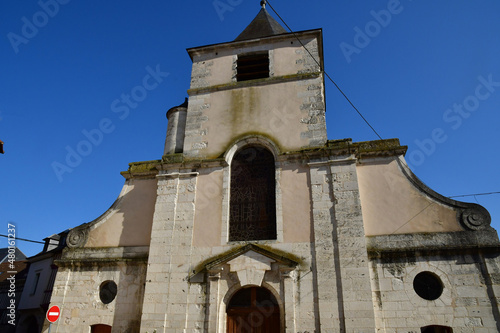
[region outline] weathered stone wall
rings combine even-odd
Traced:
[[[498,309],[498,292],[500,287],[497,273],[492,275],[491,271],[498,271],[498,259],[489,259],[489,264],[482,254],[455,254],[451,255],[441,255],[394,258],[389,260],[376,260],[372,262],[373,293],[378,332],[396,332],[400,333],[420,332],[421,328],[430,325],[450,326],[454,332],[487,332],[491,333],[500,331],[500,317]],[[417,295],[414,289],[413,282],[416,275],[421,272],[430,272],[436,275],[442,282],[444,289],[442,294],[437,300],[426,300]]]
[[[360,332],[372,330],[375,326],[368,263],[356,170],[356,159],[349,155],[310,163],[311,173],[310,175],[313,211],[315,245],[313,257],[317,277],[318,305],[316,316],[320,323],[316,331],[329,332]]]
[[[223,183],[228,179],[223,176],[228,167],[214,166],[210,164],[206,167],[198,167],[194,173],[191,168],[187,170],[172,169],[159,176],[158,196],[156,205],[148,267],[141,328],[141,333],[165,327],[167,332],[185,329],[191,332],[220,332],[218,327],[225,322],[225,314],[218,311],[228,300],[228,296],[238,287],[229,275],[214,277],[202,272],[205,263],[226,253],[244,246],[248,242],[228,242],[221,227],[224,218],[228,220],[228,215],[222,213],[224,200],[228,198],[224,191],[230,188]],[[311,228],[308,182],[308,169],[302,161],[297,162],[278,162],[286,169],[283,181],[298,180],[297,185],[283,184],[287,198],[285,211],[292,212],[302,207],[306,210],[293,217],[283,213],[281,206],[277,211],[281,217],[288,216],[285,223],[290,219],[290,224],[278,231],[282,240],[284,232],[291,241],[265,241],[251,242],[263,246],[268,250],[292,256],[301,262],[291,274],[281,275],[275,272],[265,278],[266,286],[270,287],[278,293],[277,297],[283,304],[283,315],[291,332],[314,331],[316,326],[315,317],[315,299],[317,284],[311,269],[313,265],[311,258],[312,249],[310,236]],[[304,200],[305,206],[301,202],[294,202],[292,191],[299,188],[302,194],[294,200]],[[198,283],[193,276],[199,274],[205,277]],[[282,186],[278,177],[278,188]]]
[[[197,89],[215,87],[219,87],[236,81],[237,65],[237,55],[242,54],[255,52],[268,51],[270,60],[270,78],[274,77],[287,76],[296,74],[315,73],[321,71],[317,63],[321,63],[320,54],[320,46],[318,40],[318,32],[310,32],[300,36],[301,41],[305,45],[309,52],[306,51],[294,36],[286,36],[274,37],[273,43],[268,40],[217,45],[217,48],[210,46],[188,50],[192,57],[193,63],[190,89]]]
[[[193,229],[195,209],[194,205],[197,187],[197,172],[179,172],[179,170],[169,170],[169,172],[159,175],[156,206],[152,232],[147,274],[141,326],[141,332],[152,332],[156,329],[164,328],[167,332],[181,331],[185,329],[192,332],[203,327],[204,319],[204,308],[205,300],[203,286],[191,286],[188,282],[188,277],[194,264],[192,254],[195,249],[192,245],[193,237]]]
[[[370,257],[372,286],[377,325],[380,332],[420,332],[421,328],[430,325],[450,326],[454,332],[498,332],[500,328],[500,317],[498,304],[500,287],[500,263],[498,249],[498,237],[495,230],[490,230],[440,233],[414,234],[405,234],[368,237],[367,242]],[[425,271],[439,279],[443,294],[431,300],[424,299],[416,292],[414,283],[416,275]],[[436,289],[429,284],[429,290]]]
[[[184,147],[184,155],[191,158],[215,158],[221,156],[230,146],[236,140],[246,135],[253,135],[257,134],[266,136],[275,142],[282,151],[293,151],[302,149],[306,147],[317,147],[323,145],[326,141],[325,108],[323,90],[323,80],[322,75],[310,75],[296,81],[282,82],[267,86],[237,87],[227,90],[209,93],[191,94],[188,111]]]
[[[147,248],[111,248],[109,249],[80,249],[66,250],[62,259],[56,262],[59,266],[51,300],[51,305],[58,305],[61,309],[61,317],[52,327],[51,332],[70,333],[89,333],[91,325],[104,324],[112,326],[112,332],[131,333],[138,332],[140,325],[140,319],[146,272],[146,264]],[[117,285],[117,296],[110,304],[104,304],[101,300],[99,294],[101,284],[106,281],[114,281]],[[47,321],[43,332],[48,332]]]

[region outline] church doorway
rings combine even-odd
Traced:
[[[239,290],[231,299],[227,307],[227,333],[280,333],[280,315],[279,306],[274,296],[267,289],[258,287],[251,287]]]

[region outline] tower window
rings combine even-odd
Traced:
[[[269,77],[269,56],[267,51],[263,53],[258,53],[239,55],[237,61],[237,81],[244,81]]]
[[[276,230],[275,167],[273,154],[265,148],[257,147],[249,147],[243,149],[236,153],[231,164],[229,240],[236,241],[271,240],[276,238],[277,234]]]

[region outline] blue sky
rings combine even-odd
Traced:
[[[3,0],[0,6],[0,139],[5,142],[5,154],[0,156],[0,234],[7,234],[7,222],[15,224],[18,237],[38,240],[97,218],[115,201],[125,181],[119,173],[127,169],[130,162],[159,159],[162,155],[167,124],[165,113],[170,107],[181,104],[189,87],[191,64],[186,48],[231,41],[249,24],[260,8],[257,0],[184,1],[51,0],[33,1]],[[407,159],[416,175],[430,187],[445,196],[500,191],[498,174],[500,133],[500,19],[499,0],[465,1],[396,0],[320,1],[272,0],[271,4],[295,31],[323,28],[325,68],[383,138],[397,138],[408,147]],[[376,140],[376,136],[347,103],[332,84],[327,81],[327,125],[329,139],[351,138],[355,141]],[[490,211],[495,229],[500,227],[500,195],[466,197],[463,201],[478,202]],[[41,245],[18,241],[18,246],[29,256],[42,250]],[[154,72],[157,81],[149,81],[148,89],[144,89],[144,78]],[[127,104],[122,99],[133,92],[140,98]],[[8,246],[5,238],[0,238],[0,247]],[[68,158],[72,151],[84,153]]]

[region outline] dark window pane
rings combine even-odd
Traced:
[[[422,327],[421,329],[421,333],[453,333],[453,331],[451,327],[442,326],[434,325],[429,325],[431,326]]]
[[[275,176],[274,157],[268,150],[258,147],[250,147],[244,149],[237,153],[233,159],[231,166],[230,219],[229,241],[267,240],[272,239],[276,239],[276,215],[275,192]]]
[[[422,272],[417,274],[413,282],[413,286],[416,293],[421,297],[427,300],[434,300],[438,299],[441,295],[443,291],[443,286],[439,278],[434,274],[430,272]]]
[[[115,282],[111,281],[106,281],[101,284],[100,291],[99,295],[101,300],[104,304],[108,304],[112,302],[115,298],[117,293],[117,286]]]

